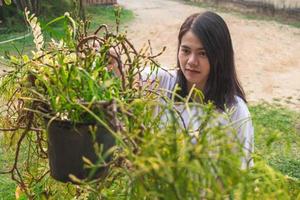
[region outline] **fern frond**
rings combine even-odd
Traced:
[[[34,42],[36,46],[36,49],[39,51],[43,48],[44,44],[44,40],[40,25],[36,16],[34,15],[36,14],[30,14],[30,12],[26,7],[25,9],[25,13],[26,19],[30,26],[31,27],[34,39]]]

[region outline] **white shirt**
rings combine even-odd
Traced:
[[[242,169],[253,166],[253,161],[250,154],[254,152],[254,131],[251,119],[250,113],[246,104],[240,97],[236,96],[236,102],[231,109],[233,109],[233,112],[229,120],[237,132],[237,136],[239,141],[243,147],[245,157],[242,157]],[[146,80],[148,76],[151,80],[157,80],[159,85],[158,87],[164,91],[172,91],[176,83],[176,71],[165,71],[160,69],[156,72],[149,74],[149,70],[147,67],[142,73],[142,79]],[[199,116],[203,113],[200,107],[194,107],[187,110],[185,105],[177,105],[176,108],[179,112],[181,116],[180,119],[183,126],[189,130],[197,130],[201,124],[200,123]],[[221,124],[228,124],[228,120],[221,119]],[[162,120],[167,121],[167,115],[162,118]],[[171,93],[165,92],[166,95],[170,96]]]

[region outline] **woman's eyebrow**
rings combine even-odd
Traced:
[[[185,45],[181,45],[181,49],[182,48],[190,49],[190,47]]]
[[[188,46],[186,45],[182,45],[179,47],[187,49],[192,49]],[[196,49],[198,50],[206,50],[202,47],[198,48]]]

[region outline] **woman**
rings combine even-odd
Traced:
[[[242,161],[242,168],[254,165],[250,155],[253,151],[253,143],[254,133],[249,111],[246,104],[247,103],[244,92],[237,78],[234,61],[234,54],[230,34],[227,26],[224,20],[217,14],[213,12],[205,12],[191,15],[184,22],[181,26],[178,37],[177,62],[177,73],[167,72],[161,70],[154,78],[159,80],[159,87],[168,90],[172,91],[177,83],[180,89],[177,94],[182,97],[186,97],[189,93],[193,86],[203,92],[204,96],[204,102],[213,102],[219,111],[224,112],[226,108],[233,108],[234,111],[231,117],[232,122],[236,122],[235,127],[238,133],[238,137],[243,146],[245,152],[245,156]],[[182,113],[185,124],[189,124],[189,117],[186,113]],[[194,110],[194,114],[201,114]]]

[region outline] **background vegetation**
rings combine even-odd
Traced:
[[[0,7],[4,11],[3,15],[7,16],[6,18],[0,26],[0,56],[3,56],[9,52],[15,54],[24,52],[28,52],[34,47],[33,38],[28,27],[25,22],[25,17],[23,16],[23,12],[20,11],[13,5]],[[70,0],[65,0],[61,1],[57,0],[54,0],[49,2],[41,1],[41,8],[39,20],[42,28],[51,20],[56,17],[63,15],[67,11],[73,11],[72,16],[77,14],[75,9],[76,5]],[[91,22],[89,30],[92,32],[97,28],[99,24],[115,24],[114,10],[113,6],[90,5],[85,7],[85,12],[87,19]],[[134,18],[134,15],[132,11],[126,9],[122,9],[121,14],[121,24],[124,24]],[[56,32],[58,36],[63,34],[63,30],[59,24],[56,24],[56,27],[52,27]],[[46,35],[46,40],[54,35]],[[8,40],[12,40],[14,41],[9,42],[1,43],[2,41],[6,41]],[[17,40],[14,40],[15,38],[21,38]],[[15,13],[19,13],[16,16]]]
[[[283,107],[272,104],[262,104],[250,106],[251,116],[252,114],[255,130],[255,153],[262,157],[259,158],[262,159],[277,171],[296,180],[300,178],[300,166],[299,159],[300,152],[300,134],[299,127],[300,113],[292,111]],[[37,193],[41,192],[41,200],[46,186],[47,187],[51,184],[56,185],[49,188],[58,190],[57,195],[61,195],[64,194],[66,198],[72,198],[78,193],[74,187],[68,184],[59,183],[48,177],[41,182],[35,189]],[[0,175],[0,199],[10,200],[15,199],[15,194],[17,185],[6,175]],[[125,175],[122,176],[125,176],[102,192],[106,195],[112,197],[114,196],[119,199],[124,199],[125,189],[129,183]],[[0,148],[0,154],[3,155],[0,159],[0,166],[7,166],[13,159],[13,150]],[[294,199],[296,199],[297,194],[299,194],[300,183],[293,182],[287,186],[290,193],[294,193]],[[27,155],[23,153],[21,156],[25,160]],[[4,140],[1,140],[1,147],[3,147]],[[88,190],[82,188],[82,192],[87,192]],[[148,152],[147,156],[151,156],[150,152]],[[69,191],[65,189],[69,187]],[[58,197],[53,193],[54,197]]]
[[[275,1],[265,0],[256,1],[246,0],[187,0],[178,0],[184,2],[202,7],[207,7],[214,8],[220,10],[224,12],[229,12],[234,13],[239,16],[244,18],[258,20],[276,21],[285,24],[293,26],[299,28],[300,26],[300,4],[296,1],[291,3],[286,0],[281,1],[273,0]]]
[[[16,0],[11,2],[13,4],[0,6],[0,19],[2,22],[0,26],[1,33],[7,33],[20,31],[24,31],[27,29],[23,12],[26,6],[30,11],[30,12],[34,13],[41,19],[47,21],[56,17],[62,15],[67,11],[74,10],[75,5],[72,0],[63,0],[41,1],[31,0],[27,1],[21,0]]]
[[[257,105],[250,106],[250,111],[253,119],[255,130],[255,152],[259,155],[272,167],[283,174],[298,180],[300,179],[300,113],[278,105],[262,103]],[[68,198],[72,198],[78,194],[87,192],[88,188],[84,188],[76,190],[72,186],[56,182],[50,178],[47,178],[34,188],[37,194],[40,194],[40,199],[46,198],[50,194],[45,193],[45,188],[56,188],[59,192],[55,194],[51,194],[54,199],[63,197]],[[114,24],[113,7],[94,7],[87,8],[87,13],[90,17],[91,21],[91,29],[95,28],[98,24],[105,23]],[[15,193],[17,189],[17,185],[11,181],[10,177],[5,175],[0,175],[0,199],[15,199]],[[15,48],[20,49],[26,46],[25,51],[28,51],[33,45],[31,36],[25,39],[14,42],[15,47],[10,44],[0,45],[0,56],[7,50],[12,52]],[[10,164],[13,159],[13,149],[2,148],[7,141],[0,135],[0,162],[0,166],[4,167]],[[121,195],[116,198],[122,198],[124,187],[128,180],[120,178],[117,183],[111,185],[104,192],[106,196]],[[133,12],[124,10],[122,18],[123,23],[133,18]],[[294,191],[295,197],[299,191],[300,185],[294,182],[288,186],[290,191]],[[4,39],[9,39],[12,33],[1,34],[0,41]],[[19,26],[16,22],[16,28],[13,33],[14,37],[23,35],[25,33],[15,33]],[[22,159],[27,159],[27,156],[24,152],[21,156]],[[62,10],[55,14],[63,13],[65,10]],[[24,196],[19,199],[27,199]]]
[[[250,107],[250,111],[252,115],[255,129],[256,143],[255,141],[256,147],[255,151],[259,154],[266,159],[269,164],[276,169],[289,176],[300,179],[300,113],[296,111],[292,111],[288,109],[283,106],[272,104],[263,103],[258,105]]]

